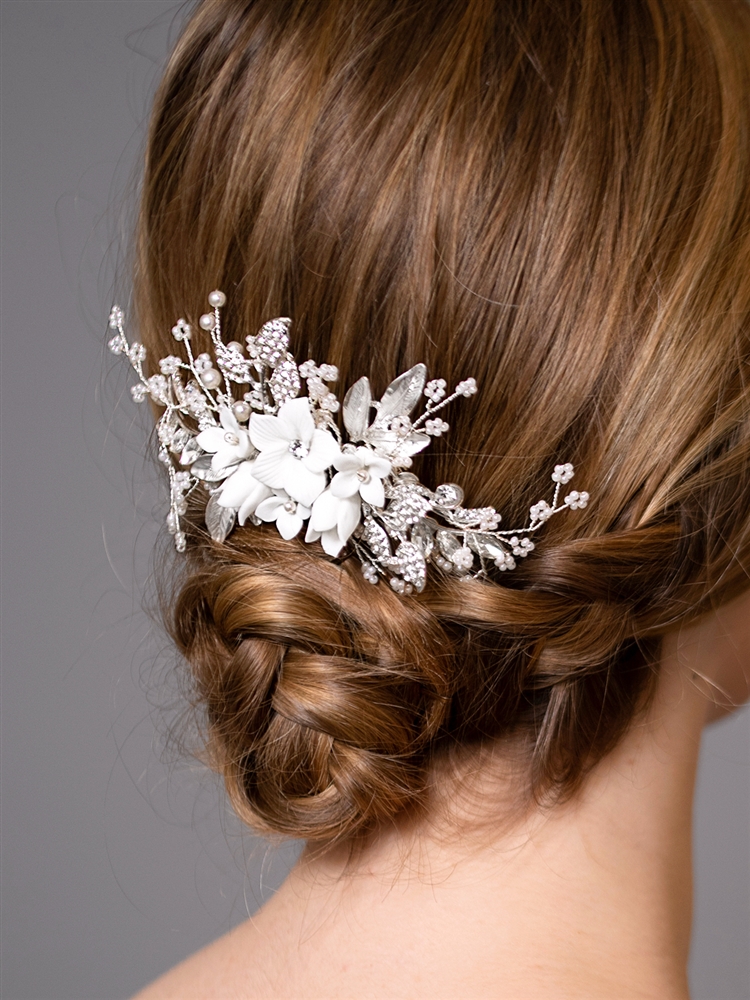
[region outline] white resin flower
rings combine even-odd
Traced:
[[[260,453],[254,464],[254,476],[275,490],[282,489],[293,499],[309,507],[326,487],[326,472],[340,452],[337,442],[329,432],[315,426],[307,397],[299,397],[283,403],[276,416],[265,414],[252,414],[249,425],[249,437]]]
[[[305,538],[305,542],[313,542],[319,539],[325,552],[334,557],[338,555],[359,523],[360,517],[360,496],[356,493],[347,497],[337,497],[329,489],[321,493],[313,504],[312,511]]]
[[[266,522],[275,521],[280,535],[287,540],[292,538],[298,534],[305,520],[309,517],[311,512],[310,508],[294,500],[284,491],[280,492],[263,500],[257,507],[255,511],[256,516]]]
[[[237,510],[237,516],[239,524],[243,526],[247,518],[254,514],[260,503],[272,495],[273,491],[265,484],[259,481],[254,475],[253,462],[245,461],[239,465],[235,471],[222,483],[218,496],[218,502],[220,506]]]
[[[331,481],[330,489],[332,494],[339,498],[351,497],[358,493],[368,503],[379,508],[384,507],[385,499],[383,480],[391,471],[391,463],[387,459],[380,457],[368,448],[360,446],[355,451],[340,453],[335,459],[333,464],[338,471]]]
[[[227,407],[221,407],[219,411],[220,427],[211,427],[198,434],[196,439],[198,444],[205,452],[213,454],[211,465],[215,471],[233,466],[247,459],[252,451],[249,433],[240,426],[232,411]]]

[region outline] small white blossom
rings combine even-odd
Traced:
[[[587,506],[589,499],[589,494],[584,491],[581,492],[573,491],[566,496],[564,502],[571,509],[581,509]]]
[[[320,379],[321,379],[325,382],[332,382],[337,380],[339,376],[338,368],[336,366],[329,364],[324,364],[319,367],[317,373]]]
[[[466,545],[454,551],[450,556],[450,559],[457,569],[465,571],[472,568],[474,560],[474,556],[471,550]]]
[[[213,363],[210,354],[204,352],[195,357],[194,362],[194,367],[195,371],[201,374],[207,371],[213,367]]]
[[[293,499],[309,507],[326,487],[326,472],[340,452],[336,439],[327,431],[315,426],[307,397],[300,397],[284,402],[276,415],[254,414],[249,423],[249,438],[260,453],[255,463],[255,476],[274,490],[283,489]]]
[[[445,379],[433,379],[427,383],[424,389],[424,395],[434,403],[439,402],[445,395],[446,386],[447,384]]]
[[[145,360],[146,356],[146,348],[141,343],[136,341],[131,344],[127,351],[127,355],[130,361],[135,365]]]
[[[234,473],[225,480],[220,488],[218,502],[221,506],[237,510],[237,516],[239,524],[243,526],[247,518],[254,514],[259,504],[264,500],[272,495],[273,491],[254,476],[253,462],[245,461],[239,465]]]
[[[291,539],[299,533],[304,521],[310,517],[311,509],[292,499],[283,490],[276,494],[261,501],[255,509],[256,516],[262,520],[268,522],[275,521],[280,535],[285,539]]]
[[[440,418],[434,418],[432,419],[428,419],[425,423],[425,432],[431,436],[438,437],[449,430],[449,424]]]
[[[530,539],[525,537],[520,539],[514,535],[509,541],[514,555],[524,558],[536,547]]]
[[[147,387],[140,383],[133,385],[130,390],[132,398],[139,403],[143,401],[148,394]]]
[[[314,361],[311,359],[302,363],[298,368],[300,376],[305,379],[310,379],[316,377],[318,374],[318,368]]]
[[[250,457],[252,449],[249,433],[240,426],[231,409],[222,406],[219,410],[220,427],[212,426],[198,434],[196,439],[197,443],[204,451],[213,455],[211,466],[216,471],[234,466]]]
[[[574,472],[574,466],[570,463],[555,465],[551,478],[555,483],[565,484],[573,478]]]
[[[360,446],[354,450],[340,453],[334,460],[334,466],[338,471],[331,481],[330,489],[334,496],[341,498],[353,496],[358,493],[368,503],[381,509],[385,503],[383,480],[391,471],[391,463],[386,459],[379,456],[369,448]]]
[[[108,345],[109,350],[115,354],[122,354],[126,349],[126,343],[122,335],[118,333],[116,336],[109,340]]]
[[[341,498],[334,495],[330,489],[325,489],[314,502],[305,538],[306,543],[320,540],[325,553],[334,557],[338,555],[359,523],[361,507],[359,494]]]
[[[547,501],[542,500],[535,504],[530,509],[530,516],[532,521],[546,521],[553,515],[553,509]]]
[[[153,400],[158,403],[166,404],[169,397],[167,379],[162,375],[158,374],[151,376],[148,380],[148,388]]]
[[[170,355],[160,360],[159,363],[161,373],[166,376],[171,376],[176,374],[182,365],[181,359],[178,357]]]
[[[184,319],[180,318],[172,329],[171,331],[173,336],[176,341],[185,341],[190,339],[191,335],[191,328]]]
[[[337,412],[341,408],[338,400],[334,393],[329,392],[321,399],[319,404],[321,408],[329,412]]]
[[[466,397],[473,395],[477,392],[477,384],[475,379],[472,377],[462,381],[456,385],[455,392]]]
[[[117,305],[113,305],[110,313],[108,322],[111,329],[117,329],[122,325],[124,318],[123,310]]]

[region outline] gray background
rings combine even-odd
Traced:
[[[163,0],[5,0],[2,5],[3,81],[2,263],[3,603],[2,634],[2,997],[6,1000],[111,1000],[123,998],[251,912],[279,884],[296,846],[275,850],[238,829],[214,781],[163,743],[174,689],[161,639],[139,607],[156,527],[151,515],[160,493],[140,457],[144,428],[127,396],[117,405],[126,380],[101,347],[116,274],[125,272],[119,237],[132,224],[133,180],[150,94],[182,15],[180,6]],[[750,995],[750,715],[746,709],[708,731],[703,748],[696,809],[696,914],[691,976],[695,1000],[746,1000]]]

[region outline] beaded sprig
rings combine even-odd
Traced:
[[[534,549],[533,536],[550,517],[563,510],[586,508],[589,493],[572,491],[560,502],[560,489],[574,477],[571,463],[556,464],[552,473],[553,497],[531,505],[526,527],[499,531],[501,517],[494,507],[465,508],[462,487],[450,482],[429,490],[409,470],[413,456],[450,428],[438,413],[457,398],[471,396],[478,390],[474,378],[463,379],[448,395],[445,379],[428,380],[425,364],[417,364],[393,380],[379,400],[373,400],[368,377],[362,377],[347,391],[342,404],[328,386],[338,379],[337,367],[308,360],[298,366],[288,349],[290,318],[274,318],[243,343],[222,341],[220,311],[227,301],[222,291],[213,291],[208,298],[212,311],[200,316],[199,326],[211,336],[214,352],[192,355],[190,326],[180,318],[171,332],[182,353],[160,359],[158,374],[145,375],[146,348],[126,338],[122,308],[112,307],[110,351],[127,356],[139,379],[130,391],[137,402],[149,398],[164,409],[157,423],[159,457],[169,471],[170,499],[167,526],[180,552],[187,547],[181,520],[187,510],[187,497],[201,485],[208,494],[204,523],[214,541],[222,543],[236,524],[274,522],[283,538],[293,538],[307,523],[305,542],[319,541],[327,554],[336,558],[348,544],[361,562],[364,578],[374,584],[383,576],[397,593],[422,592],[430,563],[462,579],[486,578],[492,570],[510,571]],[[412,414],[421,399],[424,411],[413,420]],[[341,409],[344,434],[333,417]],[[246,390],[238,401],[233,385]]]

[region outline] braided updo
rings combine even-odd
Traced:
[[[376,393],[419,360],[451,382],[475,375],[480,393],[453,408],[451,433],[414,461],[424,484],[459,481],[471,506],[494,505],[509,523],[522,523],[556,459],[570,460],[595,500],[584,512],[548,523],[533,555],[498,580],[461,582],[432,572],[424,593],[405,598],[363,580],[355,559],[329,559],[319,546],[281,539],[272,525],[238,527],[222,545],[212,541],[202,520],[206,497],[194,497],[187,517],[188,551],[164,576],[163,620],[191,670],[212,764],[223,774],[238,814],[258,830],[325,841],[353,835],[425,803],[430,772],[437,760],[507,738],[520,752],[525,786],[534,797],[565,797],[616,743],[650,695],[661,635],[747,587],[750,524],[750,10],[745,3],[581,0],[207,0],[197,5],[175,49],[154,104],[139,225],[136,304],[141,336],[154,358],[173,352],[168,331],[179,315],[196,325],[207,289],[225,289],[227,339],[241,341],[272,316],[292,316],[292,352],[338,365],[341,390],[367,374]]]

